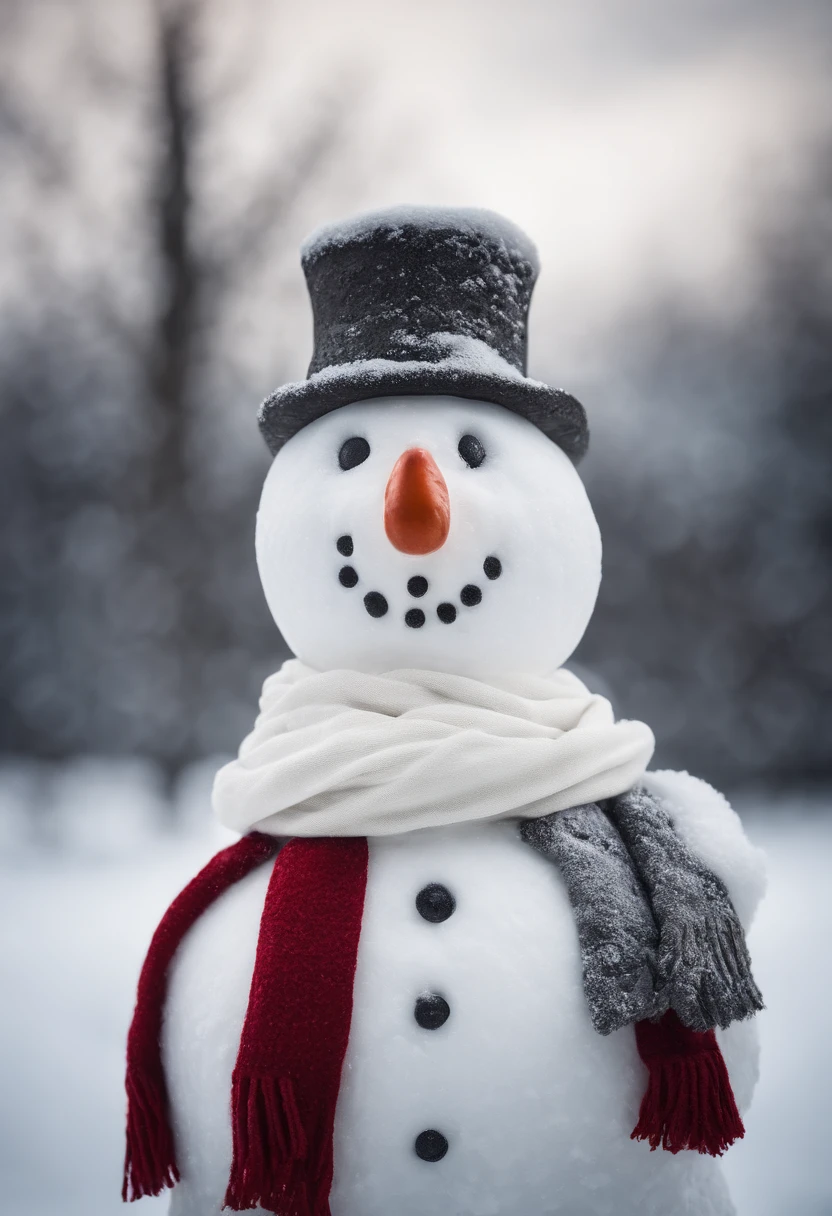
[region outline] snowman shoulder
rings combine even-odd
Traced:
[[[225,891],[206,909],[180,942],[169,969],[162,1038],[166,1067],[176,1095],[188,1087],[188,1077],[196,1055],[204,1061],[213,1055],[222,1056],[236,1048],[248,998],[266,892],[274,863],[270,859]],[[226,1062],[230,1070],[234,1060],[230,1057]]]
[[[765,858],[763,852],[748,840],[739,817],[725,797],[706,782],[683,771],[662,770],[647,773],[642,784],[667,810],[678,834],[692,851],[725,883],[743,926],[748,929],[766,888]]]
[[[271,858],[219,895],[182,938],[170,967],[161,1038],[161,1047],[181,1182],[174,1191],[169,1212],[187,1216],[219,1212],[233,1157],[229,1098],[253,973],[261,916],[274,863]]]

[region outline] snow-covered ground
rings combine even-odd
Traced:
[[[124,1042],[137,972],[152,929],[174,894],[226,838],[211,822],[207,794],[214,763],[193,769],[180,785],[171,811],[160,796],[154,772],[146,767],[81,761],[55,772],[30,766],[6,768],[0,779],[0,1216],[110,1216],[122,1210],[119,1194],[123,1123],[122,1075]],[[763,1074],[744,1140],[727,1154],[726,1165],[740,1216],[828,1216],[832,1211],[832,1174],[827,1143],[828,1094],[832,1080],[832,1038],[828,1030],[828,968],[832,905],[827,893],[832,854],[832,801],[794,797],[762,806],[758,802],[741,807],[749,833],[769,854],[770,890],[750,938],[756,973],[769,1006],[761,1018]],[[143,1200],[138,1212],[164,1211],[167,1200]]]

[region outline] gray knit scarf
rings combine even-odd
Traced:
[[[598,804],[583,805],[542,818],[521,821],[521,837],[560,868],[575,916],[581,951],[584,987],[594,1028],[603,1035],[635,1022],[656,1019],[672,1009],[687,1028],[701,1032],[749,1017],[763,1008],[762,997],[753,978],[744,933],[724,883],[694,856],[677,834],[665,808],[644,789],[638,788]]]

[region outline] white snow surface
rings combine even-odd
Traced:
[[[0,942],[2,1052],[0,1100],[0,1157],[4,1216],[108,1216],[122,1209],[119,1195],[123,1122],[123,1046],[137,972],[152,929],[171,898],[224,840],[216,834],[207,811],[209,770],[192,775],[174,821],[165,823],[163,805],[152,797],[153,784],[132,767],[94,766],[88,773],[13,770],[0,776],[0,891],[4,929]],[[743,823],[752,840],[768,853],[769,889],[749,937],[757,976],[769,1006],[759,1019],[763,1050],[761,1082],[747,1121],[747,1138],[728,1153],[724,1166],[740,1216],[819,1216],[832,1210],[824,1118],[830,1073],[824,966],[832,916],[826,892],[829,850],[832,845],[831,801],[796,797],[762,805],[759,799],[744,805]],[[90,817],[112,822],[127,807],[129,832],[92,833]],[[140,1211],[165,1210],[167,1199],[143,1201]],[[194,1021],[194,1036],[210,1023],[210,1009]],[[727,1051],[735,1086],[744,1085]],[[35,821],[26,813],[33,798],[39,811]]]
[[[414,205],[395,206],[363,213],[341,220],[322,225],[309,234],[302,246],[303,262],[314,258],[326,249],[369,239],[381,228],[393,236],[400,234],[407,226],[430,230],[457,229],[470,233],[482,233],[495,242],[504,242],[507,246],[516,248],[538,270],[539,260],[536,248],[531,239],[512,221],[493,211],[481,208]]]

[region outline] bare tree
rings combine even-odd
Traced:
[[[218,529],[209,504],[194,491],[194,451],[205,423],[205,388],[222,363],[219,338],[227,310],[259,260],[291,221],[302,195],[342,146],[355,92],[342,81],[320,89],[319,103],[304,122],[293,121],[248,196],[218,215],[200,169],[202,151],[229,103],[250,84],[249,63],[218,83],[205,80],[203,31],[207,5],[201,0],[148,0],[152,34],[149,80],[124,80],[123,68],[110,68],[89,27],[83,58],[88,88],[99,93],[102,104],[117,105],[138,88],[153,100],[146,112],[150,171],[135,219],[149,256],[145,274],[152,287],[150,307],[134,319],[117,296],[118,274],[93,270],[70,284],[50,261],[47,237],[32,215],[32,239],[38,247],[27,269],[28,286],[43,302],[51,322],[10,346],[4,374],[15,390],[5,393],[18,472],[33,463],[34,401],[41,416],[47,409],[57,437],[83,411],[93,416],[92,398],[118,394],[140,415],[144,440],[121,453],[97,484],[90,468],[77,469],[73,492],[55,509],[54,472],[38,465],[21,490],[32,506],[31,524],[48,577],[37,585],[23,571],[18,585],[30,587],[29,599],[4,615],[16,661],[11,713],[5,723],[6,745],[50,755],[76,750],[137,748],[157,756],[171,776],[207,743],[196,722],[210,697],[230,701],[245,694],[241,664],[228,679],[238,687],[211,688],[207,675],[219,653],[239,647],[230,600],[240,596],[260,604],[249,538],[254,501],[247,489],[239,494],[240,509]],[[83,572],[44,552],[43,538],[67,537],[78,514],[95,502],[113,509],[124,525],[127,546],[122,569],[111,568],[110,587],[86,649],[69,623],[74,603],[88,619],[91,587],[79,594]],[[0,95],[0,135],[78,215],[91,205],[66,147],[56,136],[61,116],[36,111],[23,96]],[[30,714],[21,733],[18,710],[40,677],[43,662],[51,663],[55,686],[69,687],[74,711],[55,732],[53,710]],[[31,354],[40,344],[71,351],[70,364],[85,367],[94,382],[103,346],[114,376],[80,398],[49,360]],[[49,649],[29,659],[23,636],[51,621]],[[216,595],[216,566],[229,554],[238,585],[224,597]],[[92,212],[83,226],[92,240],[106,218]],[[262,633],[245,644],[263,649]],[[224,745],[214,730],[208,746]],[[239,552],[246,554],[244,571],[239,575]],[[60,646],[61,631],[76,640]]]
[[[630,319],[622,348],[633,354],[630,393],[640,405],[644,444],[606,450],[587,472],[605,540],[605,568],[598,609],[579,653],[585,664],[606,677],[622,714],[648,720],[657,730],[659,764],[691,768],[721,785],[757,779],[828,782],[832,771],[828,741],[832,727],[832,481],[829,475],[832,423],[832,145],[818,146],[802,193],[758,222],[758,284],[753,308],[729,323],[705,310],[668,299],[653,301],[640,317]]]
[[[150,524],[146,539],[161,559],[168,584],[176,589],[177,618],[166,641],[181,670],[182,721],[188,722],[201,691],[201,670],[210,655],[234,642],[224,604],[209,593],[208,584],[217,555],[210,515],[204,502],[195,502],[191,456],[194,428],[201,426],[198,397],[227,300],[239,288],[251,266],[290,218],[303,191],[343,140],[347,107],[342,95],[319,107],[316,121],[301,132],[298,142],[284,150],[239,209],[209,225],[210,245],[199,222],[199,189],[195,166],[200,143],[227,98],[228,87],[198,92],[196,85],[201,10],[194,0],[157,0],[158,146],[155,189],[150,193],[158,261],[158,301],[148,348],[148,408],[155,442],[150,453],[146,490]],[[184,729],[173,736],[167,762],[172,772],[197,749],[192,731]],[[248,547],[249,537],[241,534],[237,542]]]

